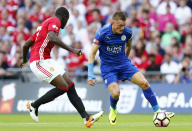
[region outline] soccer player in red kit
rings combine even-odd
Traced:
[[[69,51],[79,56],[82,54],[80,49],[75,49],[68,46],[61,41],[58,37],[58,35],[60,28],[64,28],[69,18],[69,14],[68,10],[64,7],[61,7],[56,10],[55,17],[54,17],[49,18],[43,22],[38,26],[37,30],[26,42],[23,48],[23,60],[21,64],[21,68],[22,67],[26,64],[28,60],[27,57],[29,49],[30,47],[31,49],[30,62],[30,67],[32,71],[36,76],[37,78],[41,80],[49,83],[55,87],[49,91],[44,95],[35,101],[33,102],[29,102],[27,103],[27,107],[33,120],[37,121],[38,123],[38,109],[40,105],[47,103],[53,100],[57,97],[64,94],[66,92],[70,101],[77,110],[83,119],[86,126],[87,127],[91,127],[93,123],[99,119],[102,116],[103,112],[102,110],[98,113],[94,115],[89,115],[86,111],[81,99],[79,97],[76,92],[74,82],[69,78],[67,74],[64,70],[57,62],[52,59],[51,60],[50,53],[52,48],[56,45],[60,46],[60,47]]]

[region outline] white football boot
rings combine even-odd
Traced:
[[[38,109],[35,108],[31,106],[31,102],[28,102],[27,104],[27,108],[29,111],[31,117],[34,121],[38,122],[39,121],[38,116]]]
[[[100,117],[104,115],[102,114],[105,112],[101,111],[100,112],[93,115],[90,115],[88,120],[86,121],[85,122],[85,126],[89,128],[90,127],[94,124],[92,123],[94,123],[99,120]]]

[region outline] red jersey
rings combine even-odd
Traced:
[[[51,58],[50,55],[51,50],[54,46],[54,44],[48,41],[50,40],[47,39],[48,33],[49,31],[53,31],[57,33],[58,35],[61,24],[61,23],[59,19],[55,17],[52,17],[47,19],[37,27],[37,31],[30,37],[30,39],[35,42],[31,48],[30,63],[36,60],[43,60]]]

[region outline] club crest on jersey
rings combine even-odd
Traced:
[[[126,40],[126,36],[124,35],[122,35],[121,38],[122,41],[125,41]]]
[[[50,71],[53,72],[54,70],[54,68],[52,67],[50,67]]]

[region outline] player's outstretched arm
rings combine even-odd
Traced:
[[[51,42],[61,47],[62,48],[67,50],[79,56],[82,54],[81,50],[79,49],[75,49],[68,46],[61,41],[58,36],[57,33],[56,33],[53,31],[49,31],[48,34],[48,38],[49,42]]]
[[[22,67],[27,63],[28,59],[28,54],[29,48],[35,43],[30,39],[28,39],[25,43],[23,47],[23,60],[20,64],[20,67]]]
[[[132,47],[132,40],[128,40],[126,43],[126,47],[125,52],[127,56],[128,58]]]
[[[95,58],[95,56],[98,50],[99,46],[100,45],[93,44],[89,55],[88,62],[88,83],[92,86],[94,86],[96,81],[95,82],[96,77],[94,75],[94,70],[93,72],[94,63],[93,65]]]

